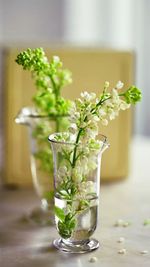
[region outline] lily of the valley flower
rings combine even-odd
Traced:
[[[125,84],[120,81],[118,81],[115,87],[115,88],[119,90],[120,89],[122,89],[124,85]]]
[[[116,87],[108,91],[109,87],[109,82],[105,82],[103,92],[98,98],[95,93],[89,93],[86,91],[81,93],[81,98],[76,99],[72,106],[70,110],[70,119],[69,119],[71,123],[69,128],[69,132],[74,135],[74,139],[78,146],[77,146],[73,152],[66,151],[66,155],[68,152],[70,156],[69,162],[73,165],[70,165],[70,168],[73,168],[72,175],[73,181],[80,182],[83,180],[90,170],[93,170],[97,167],[95,163],[95,158],[99,152],[100,146],[100,143],[97,147],[97,142],[96,138],[98,134],[99,130],[99,123],[106,126],[110,120],[114,119],[118,116],[120,111],[128,109],[132,103],[139,101],[141,97],[141,93],[139,89],[132,85],[129,89],[122,93],[119,93],[121,88],[123,87],[123,83],[119,80],[115,86]],[[82,142],[83,146],[79,147]],[[93,141],[93,149],[91,145]]]
[[[81,97],[74,101],[70,110],[70,126],[66,135],[66,145],[60,146],[60,158],[62,159],[58,173],[59,179],[58,188],[58,192],[63,198],[68,199],[68,203],[65,212],[67,212],[67,216],[74,217],[73,226],[67,237],[71,236],[72,232],[75,228],[75,218],[76,214],[83,212],[90,207],[90,200],[97,195],[97,189],[93,179],[98,166],[98,156],[103,145],[103,143],[98,141],[99,124],[103,125],[107,125],[109,121],[114,119],[118,116],[120,111],[129,108],[131,104],[140,100],[141,95],[139,89],[131,87],[126,91],[121,94],[119,90],[123,87],[123,83],[120,80],[115,87],[109,91],[109,82],[105,82],[103,92],[98,96],[94,93],[82,92]],[[59,222],[58,228],[62,234],[62,224],[65,222]],[[123,249],[118,252],[120,254],[125,254],[127,250]],[[65,134],[62,133],[62,139],[65,143]],[[67,141],[71,141],[71,145],[67,146]],[[57,139],[61,140],[61,132]],[[67,227],[65,223],[64,226],[65,232]],[[123,224],[124,227],[129,226],[127,225]],[[70,135],[70,140],[67,139]],[[65,164],[66,168],[63,168]],[[94,205],[93,201],[91,205]]]

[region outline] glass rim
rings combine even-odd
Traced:
[[[82,144],[83,143],[78,143],[78,144],[74,142],[64,141],[58,141],[53,139],[53,137],[57,135],[58,134],[60,134],[60,132],[55,132],[57,133],[50,134],[48,138],[48,141],[52,143],[58,144],[71,145],[78,146]],[[100,140],[103,142],[103,145],[107,145],[108,147],[110,145],[107,140],[109,139],[104,135],[102,134],[98,134],[97,137],[100,137],[104,140]],[[101,138],[98,138],[96,139],[98,140]],[[62,132],[65,133],[69,133],[67,132]]]
[[[57,118],[61,117],[59,118],[63,117],[67,117],[70,115],[62,114],[63,115],[59,114],[61,115],[57,114],[58,115],[51,114],[47,115],[37,114],[38,115],[34,114],[28,114],[30,115],[25,115],[25,117],[34,118],[53,118],[53,119]]]
[[[31,106],[26,106],[22,108],[20,109],[22,110],[20,110],[15,118],[16,119],[20,117],[29,118],[48,118],[52,119],[64,117],[68,117],[70,115],[68,114],[48,114],[46,115],[38,113],[38,110],[35,108]]]

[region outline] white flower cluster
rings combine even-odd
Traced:
[[[119,111],[121,110],[125,110],[129,108],[130,108],[130,104],[128,104],[123,100],[120,97],[118,93],[118,90],[114,88],[113,90],[112,88],[111,98],[105,101],[103,105],[98,108],[99,112],[100,120],[102,124],[102,125],[106,126],[107,125],[109,120],[113,120],[114,119],[119,115]]]
[[[119,92],[121,90],[124,84],[119,80],[115,87],[108,92],[109,82],[105,82],[103,92],[98,98],[95,93],[81,92],[81,98],[79,98],[73,102],[70,112],[70,126],[68,130],[70,136],[73,136],[74,144],[70,146],[66,144],[65,149],[64,146],[62,152],[64,160],[63,159],[61,167],[58,172],[59,179],[62,180],[66,177],[71,177],[72,182],[74,182],[78,186],[80,183],[80,194],[86,195],[84,191],[89,192],[88,188],[85,189],[88,180],[90,175],[97,167],[97,157],[102,147],[103,143],[96,139],[99,131],[99,122],[103,125],[107,125],[109,120],[113,120],[118,115],[120,110],[125,110],[131,106],[126,101],[122,99],[123,94]],[[83,182],[85,183],[83,187]]]
[[[77,153],[77,158],[78,158],[76,163],[75,168],[73,168],[71,172],[73,182],[80,183],[84,180],[86,180],[86,178],[89,174],[90,172],[94,171],[97,167],[97,156],[100,151],[100,149],[102,145],[100,141],[95,140],[91,139],[92,142],[93,140],[93,143],[97,144],[97,149],[96,147],[92,150],[91,146],[90,148],[90,143],[87,143],[86,146],[79,146]]]
[[[87,142],[86,146],[79,144],[77,148],[76,161],[77,161],[75,167],[72,167],[71,163],[73,162],[73,157],[75,145],[73,145],[70,143],[63,145],[63,150],[61,144],[58,144],[56,148],[58,153],[59,151],[62,155],[63,160],[61,160],[61,164],[58,170],[57,177],[57,181],[59,181],[60,182],[68,177],[71,177],[72,181],[76,183],[76,184],[80,184],[85,179],[88,174],[96,169],[97,165],[97,156],[103,144],[102,141],[91,139]]]
[[[83,93],[81,93],[81,95],[82,99],[77,99],[73,105],[72,106],[70,119],[71,123],[69,130],[70,131],[74,134],[78,134],[77,133],[80,128],[87,130],[85,131],[84,132],[84,138],[82,138],[82,140],[83,142],[85,138],[87,140],[90,138],[95,138],[95,137],[98,133],[98,125],[97,123],[99,120],[98,116],[96,114],[92,114],[91,111],[94,107],[93,103],[96,98],[96,94],[95,93],[91,93],[85,92]]]
[[[86,132],[87,134],[86,139],[88,136],[94,138],[98,133],[98,122],[99,120],[102,125],[107,125],[109,120],[113,120],[114,119],[119,115],[119,111],[128,109],[131,106],[119,96],[119,90],[123,88],[123,83],[119,80],[114,88],[112,89],[110,93],[106,93],[109,86],[109,82],[105,82],[103,94],[98,98],[96,98],[96,94],[95,93],[91,93],[85,92],[81,93],[81,98],[76,100],[76,101],[72,108],[71,113],[71,119],[72,125],[71,123],[70,129],[72,133],[76,133],[79,127],[86,128]],[[99,105],[97,104],[100,103]],[[96,112],[91,112],[94,111]]]

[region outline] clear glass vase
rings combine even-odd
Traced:
[[[48,142],[48,138],[49,134],[58,130],[64,130],[67,124],[67,120],[66,117],[57,117],[53,116],[49,117],[43,116],[39,116],[35,108],[28,107],[24,107],[18,114],[15,119],[15,123],[22,124],[28,127],[29,139],[30,148],[31,154],[30,152],[31,171],[33,183],[36,192],[39,197],[41,202],[41,206],[33,210],[30,215],[30,219],[34,221],[39,224],[44,225],[53,223],[54,219],[53,208],[53,197],[50,196],[53,191],[53,165],[52,152]]]
[[[67,133],[55,133],[49,136],[49,141],[50,141],[53,153],[54,171],[54,186],[55,218],[56,227],[60,237],[60,238],[53,241],[55,247],[62,251],[73,253],[83,253],[99,248],[99,242],[95,239],[91,237],[95,231],[98,223],[99,200],[100,180],[100,174],[101,158],[102,154],[109,145],[105,136],[99,134],[99,139],[100,147],[97,151],[97,153],[93,152],[94,150],[88,150],[87,146],[83,143],[75,143],[76,138],[74,136]]]

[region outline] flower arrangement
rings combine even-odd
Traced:
[[[97,194],[94,181],[91,173],[97,169],[98,165],[97,157],[99,152],[103,150],[104,143],[98,139],[98,126],[100,122],[103,125],[107,125],[109,121],[114,119],[118,116],[120,111],[130,108],[131,104],[136,104],[141,98],[141,92],[137,87],[133,86],[123,92],[120,90],[123,88],[123,84],[120,80],[113,89],[109,90],[109,82],[105,82],[103,92],[97,97],[95,93],[81,92],[81,98],[76,99],[72,104],[70,111],[70,126],[67,133],[58,133],[50,136],[49,140],[57,143],[56,149],[60,156],[59,157],[58,167],[56,177],[57,181],[56,185],[56,196],[57,198],[66,200],[66,206],[62,208],[58,207],[56,202],[55,211],[58,231],[62,238],[70,238],[74,233],[77,223],[77,217],[91,207],[91,199],[96,198]]]
[[[61,131],[67,128],[67,122],[66,117],[68,114],[71,103],[71,101],[62,97],[61,93],[63,88],[68,85],[72,82],[71,72],[67,69],[63,69],[63,64],[58,56],[53,56],[51,60],[49,61],[43,49],[44,48],[40,48],[32,49],[28,48],[28,49],[18,54],[16,59],[16,63],[22,66],[24,70],[26,70],[30,72],[35,84],[36,89],[35,93],[32,98],[34,107],[34,111],[32,108],[33,117],[37,118],[38,116],[39,120],[31,135],[38,141],[39,149],[34,153],[34,157],[40,162],[40,167],[43,171],[49,175],[53,170],[52,157],[51,150],[47,141],[50,132],[55,131]],[[54,126],[52,128],[52,120]]]
[[[98,208],[99,185],[100,159],[103,152],[108,146],[105,136],[99,136],[99,124],[106,125],[118,116],[120,111],[127,109],[141,100],[141,91],[135,86],[131,86],[126,90],[122,90],[124,85],[121,81],[118,81],[115,87],[111,89],[108,81],[105,82],[102,93],[98,96],[94,93],[82,92],[81,97],[72,102],[61,97],[61,89],[72,82],[70,70],[63,69],[62,64],[58,56],[54,56],[50,62],[48,60],[42,48],[28,49],[17,56],[16,62],[26,70],[30,71],[35,82],[37,90],[33,97],[33,101],[36,108],[36,114],[38,118],[45,117],[47,118],[46,122],[39,121],[32,135],[42,147],[34,155],[40,162],[41,167],[49,174],[52,170],[52,153],[48,145],[47,139],[50,132],[49,141],[51,142],[54,159],[54,178],[55,218],[58,231],[63,240],[54,241],[55,246],[63,250],[68,251],[83,252],[97,248],[99,243],[95,240],[87,241],[94,231],[96,227]],[[52,119],[56,122],[56,126],[52,133],[52,129],[47,121]],[[67,131],[64,131],[66,125],[66,121],[61,117],[69,114],[67,120]]]

